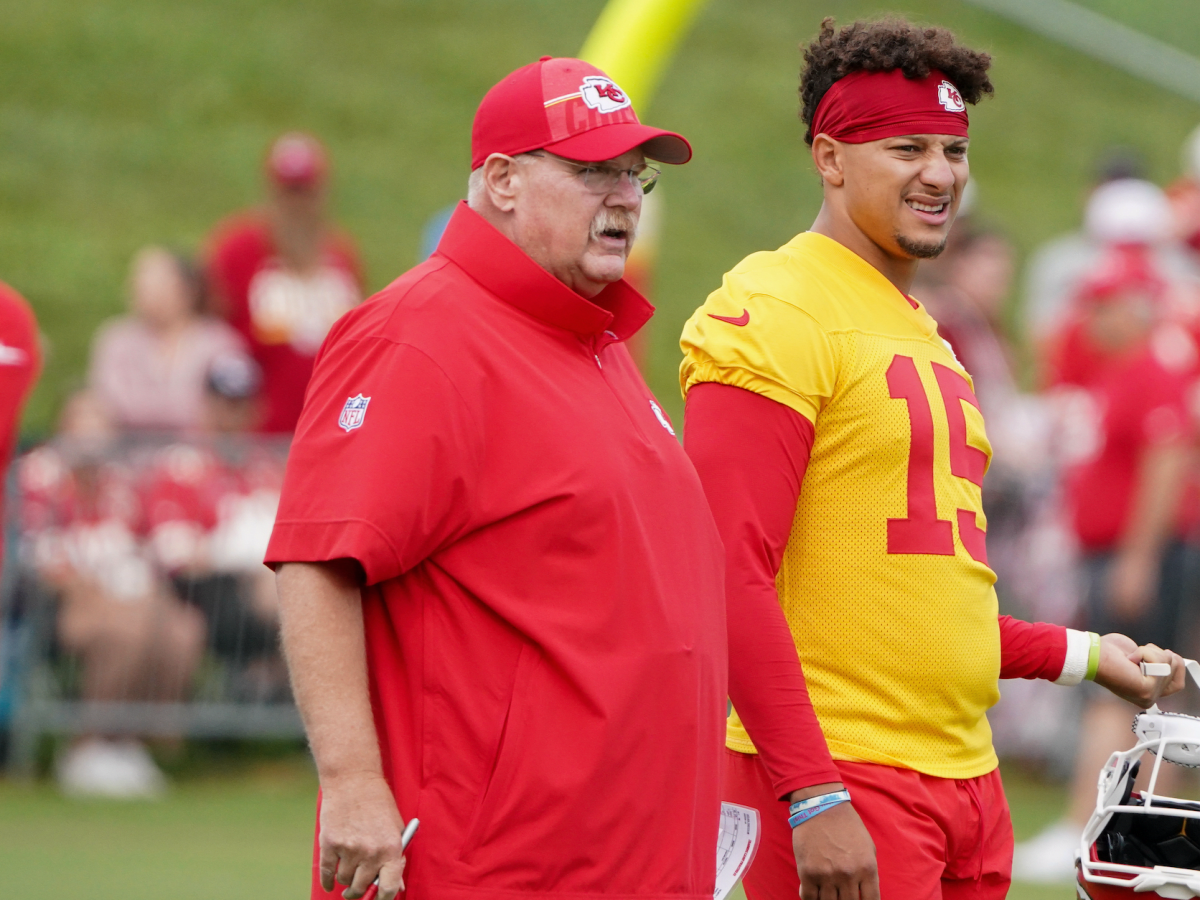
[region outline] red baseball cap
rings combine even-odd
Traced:
[[[1105,302],[1126,293],[1142,293],[1156,300],[1167,290],[1167,284],[1155,269],[1147,247],[1138,245],[1113,246],[1109,253],[1081,284],[1076,295],[1081,302]]]
[[[542,149],[574,160],[593,161],[612,159],[640,146],[647,157],[668,164],[685,164],[693,154],[689,143],[681,135],[641,124],[627,95],[601,70],[579,59],[544,57],[511,73],[490,89],[477,109],[472,130],[472,170],[480,167],[491,153],[511,155]]]
[[[266,161],[267,174],[275,183],[285,187],[308,187],[323,183],[328,171],[328,158],[323,146],[314,136],[299,132],[293,132],[279,136],[272,145]]]

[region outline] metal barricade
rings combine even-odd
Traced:
[[[241,436],[200,441],[151,439],[43,444],[16,460],[7,509],[12,534],[0,609],[5,626],[0,632],[0,716],[8,698],[9,770],[18,777],[32,774],[40,739],[49,735],[107,738],[274,738],[303,736],[278,646],[278,617],[272,575],[261,563],[274,517],[287,449],[285,442]]]

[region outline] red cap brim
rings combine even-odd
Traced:
[[[566,158],[580,161],[591,162],[613,159],[641,146],[646,157],[667,164],[677,165],[688,163],[693,153],[688,141],[679,134],[640,124],[622,123],[598,127],[558,142],[545,145],[542,149]]]

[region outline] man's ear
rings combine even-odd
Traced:
[[[514,208],[522,176],[518,173],[519,166],[516,160],[504,154],[493,153],[485,161],[482,167],[484,185],[493,206],[500,211],[509,212]]]
[[[841,143],[822,133],[815,136],[811,149],[814,164],[823,182],[834,187],[841,187],[845,182],[844,165],[844,152]]]

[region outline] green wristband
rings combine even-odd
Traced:
[[[1085,676],[1085,680],[1094,681],[1096,675],[1098,670],[1100,659],[1100,637],[1097,633],[1089,632],[1088,635],[1090,642],[1088,661]]]

